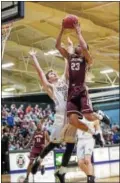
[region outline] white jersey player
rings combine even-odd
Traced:
[[[32,173],[34,174],[36,173],[40,163],[45,156],[52,150],[56,147],[59,147],[61,140],[64,140],[61,135],[68,136],[65,134],[70,134],[72,133],[68,133],[69,131],[71,132],[71,130],[74,137],[72,138],[75,138],[76,130],[76,128],[71,126],[69,123],[68,126],[69,128],[66,127],[65,130],[62,131],[63,127],[64,127],[64,123],[66,120],[66,115],[65,115],[67,100],[67,96],[68,86],[67,82],[68,78],[68,69],[67,60],[65,63],[65,70],[63,75],[60,79],[58,76],[56,72],[52,70],[48,71],[47,74],[45,74],[40,66],[38,61],[36,57],[36,52],[33,50],[28,53],[31,55],[34,62],[34,65],[39,75],[39,77],[41,81],[41,83],[44,89],[50,97],[55,103],[56,112],[55,117],[55,121],[53,125],[51,134],[50,138],[50,142],[40,154],[37,159],[33,162]],[[67,137],[66,139],[66,145],[65,158],[63,155],[63,161],[62,159],[63,164],[62,165],[62,169],[66,167],[69,161],[71,155],[74,148],[74,141],[71,142],[69,141],[74,139],[68,138],[71,140],[67,141]],[[81,127],[85,128],[85,125],[83,124],[82,123]],[[66,133],[66,129],[67,131],[67,133]],[[67,155],[67,159],[66,157]]]
[[[60,143],[62,139],[61,138],[61,132],[64,126],[66,120],[66,116],[65,112],[66,110],[67,94],[68,90],[68,86],[66,82],[66,79],[63,75],[62,77],[58,79],[57,84],[56,82],[53,86],[53,94],[54,98],[53,98],[55,105],[56,114],[55,115],[55,119],[54,123],[52,127],[52,132],[50,137],[51,141],[51,142],[55,142]]]
[[[67,60],[65,66],[65,70],[63,76],[60,78],[55,71],[51,70],[46,73],[48,74],[45,74],[40,66],[36,56],[36,52],[33,50],[28,53],[32,56],[34,63],[34,64],[38,73],[44,89],[50,97],[54,101],[55,105],[56,114],[55,115],[55,122],[54,122],[52,130],[50,140],[51,138],[51,142],[61,143],[60,142],[60,134],[62,127],[63,129],[65,118],[64,120],[65,116],[66,107],[67,97],[68,88],[67,79]]]

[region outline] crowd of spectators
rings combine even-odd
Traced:
[[[13,104],[9,106],[5,104],[5,105],[2,106],[2,135],[3,133],[3,129],[9,136],[9,150],[17,150],[24,149],[24,148],[29,141],[36,128],[37,123],[41,121],[42,118],[45,118],[44,125],[43,123],[43,128],[47,130],[50,134],[51,132],[51,128],[54,121],[54,109],[52,109],[51,105],[48,105],[44,106],[44,108],[39,107],[39,105],[29,105],[27,106],[23,104],[17,106],[14,104]]]
[[[102,129],[102,133],[105,141],[105,144],[111,145],[112,144],[116,144],[120,143],[120,128],[116,123],[112,124],[110,125],[112,126],[105,125],[107,124],[102,123],[101,125]]]
[[[6,105],[5,103],[2,107],[2,131],[5,129],[7,129],[7,133],[9,136],[9,150],[17,150],[24,149],[24,148],[29,141],[31,137],[31,136],[36,128],[37,123],[43,118],[46,118],[44,124],[43,123],[43,128],[47,130],[49,133],[50,135],[52,127],[52,126],[54,122],[54,111],[53,106],[49,105],[44,106],[43,108],[38,105],[39,104],[32,105],[20,104],[22,105],[16,104]],[[107,144],[120,143],[120,129],[118,125],[114,124],[110,127],[102,123],[102,130],[106,145]]]

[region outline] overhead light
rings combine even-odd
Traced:
[[[58,53],[58,50],[53,50],[49,51],[43,54],[46,55],[54,55]]]
[[[16,89],[14,88],[7,88],[3,90],[7,92],[13,91]]]
[[[111,73],[113,72],[113,69],[107,69],[99,72],[102,74]]]
[[[7,64],[2,64],[2,68],[6,68],[11,67],[15,64],[13,63],[5,63]]]

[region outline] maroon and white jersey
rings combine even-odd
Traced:
[[[87,63],[84,57],[80,57],[76,54],[72,54],[72,56],[71,54],[68,61],[69,67],[69,88],[75,88],[73,87],[83,85],[85,84],[85,80],[87,68]]]
[[[44,144],[45,146],[45,132],[44,131],[40,131],[36,130],[36,132],[34,134],[33,139],[34,143],[34,147],[38,148],[43,147]]]

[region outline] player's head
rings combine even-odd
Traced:
[[[49,82],[52,83],[56,82],[58,79],[59,78],[57,73],[55,71],[51,70],[50,70],[46,73],[46,77]]]
[[[79,55],[82,55],[82,48],[80,44],[76,46],[75,49],[75,53]],[[87,48],[89,51],[89,46],[87,44]]]
[[[37,130],[42,130],[42,125],[40,121],[37,125]]]

